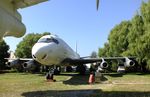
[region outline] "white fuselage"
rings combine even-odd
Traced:
[[[56,65],[61,64],[61,62],[67,58],[76,59],[80,58],[80,56],[67,45],[62,39],[55,35],[47,35],[42,37],[41,37],[35,45],[33,46],[32,51],[32,55],[34,59],[35,60],[44,65]]]

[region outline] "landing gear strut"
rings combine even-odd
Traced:
[[[76,71],[79,72],[80,75],[84,75],[86,71],[86,66],[82,64],[81,64],[77,66]]]
[[[54,69],[50,69],[50,70],[46,75],[46,80],[50,82],[55,82],[56,80],[54,78]]]

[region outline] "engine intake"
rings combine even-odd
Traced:
[[[18,65],[19,63],[19,59],[15,59],[17,60],[11,60],[13,61],[6,62],[7,67],[14,67]]]
[[[35,61],[33,60],[28,61],[23,63],[23,68],[26,69],[35,69],[36,67]]]
[[[130,67],[135,65],[135,62],[134,61],[129,59],[129,58],[126,57],[125,59],[124,66],[126,67]]]
[[[100,68],[106,69],[108,66],[107,62],[105,61],[103,62],[102,62],[100,66],[102,67]]]
[[[98,66],[103,69],[109,68],[108,67],[108,65],[106,61],[102,58],[102,62],[97,64],[99,65]]]

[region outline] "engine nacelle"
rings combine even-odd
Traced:
[[[15,59],[17,60],[12,60],[8,62],[6,62],[7,67],[15,67],[20,64],[19,61],[19,59]]]
[[[106,61],[102,58],[102,62],[97,64],[99,65],[101,69],[105,69],[108,68],[108,65]]]
[[[125,73],[125,66],[118,66],[117,72],[120,73]]]
[[[36,67],[35,61],[33,60],[28,61],[23,63],[23,68],[26,69],[35,69]]]
[[[126,57],[125,59],[124,66],[126,67],[130,67],[135,65],[135,62],[134,61],[129,59],[129,58]]]

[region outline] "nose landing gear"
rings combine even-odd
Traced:
[[[56,80],[54,78],[54,70],[50,70],[46,75],[46,80],[49,82],[55,82]]]
[[[61,71],[61,67],[59,66],[53,66],[51,67],[50,67],[49,71],[46,75],[46,80],[49,82],[55,82],[57,80],[54,79],[54,75],[56,75],[60,74]]]

